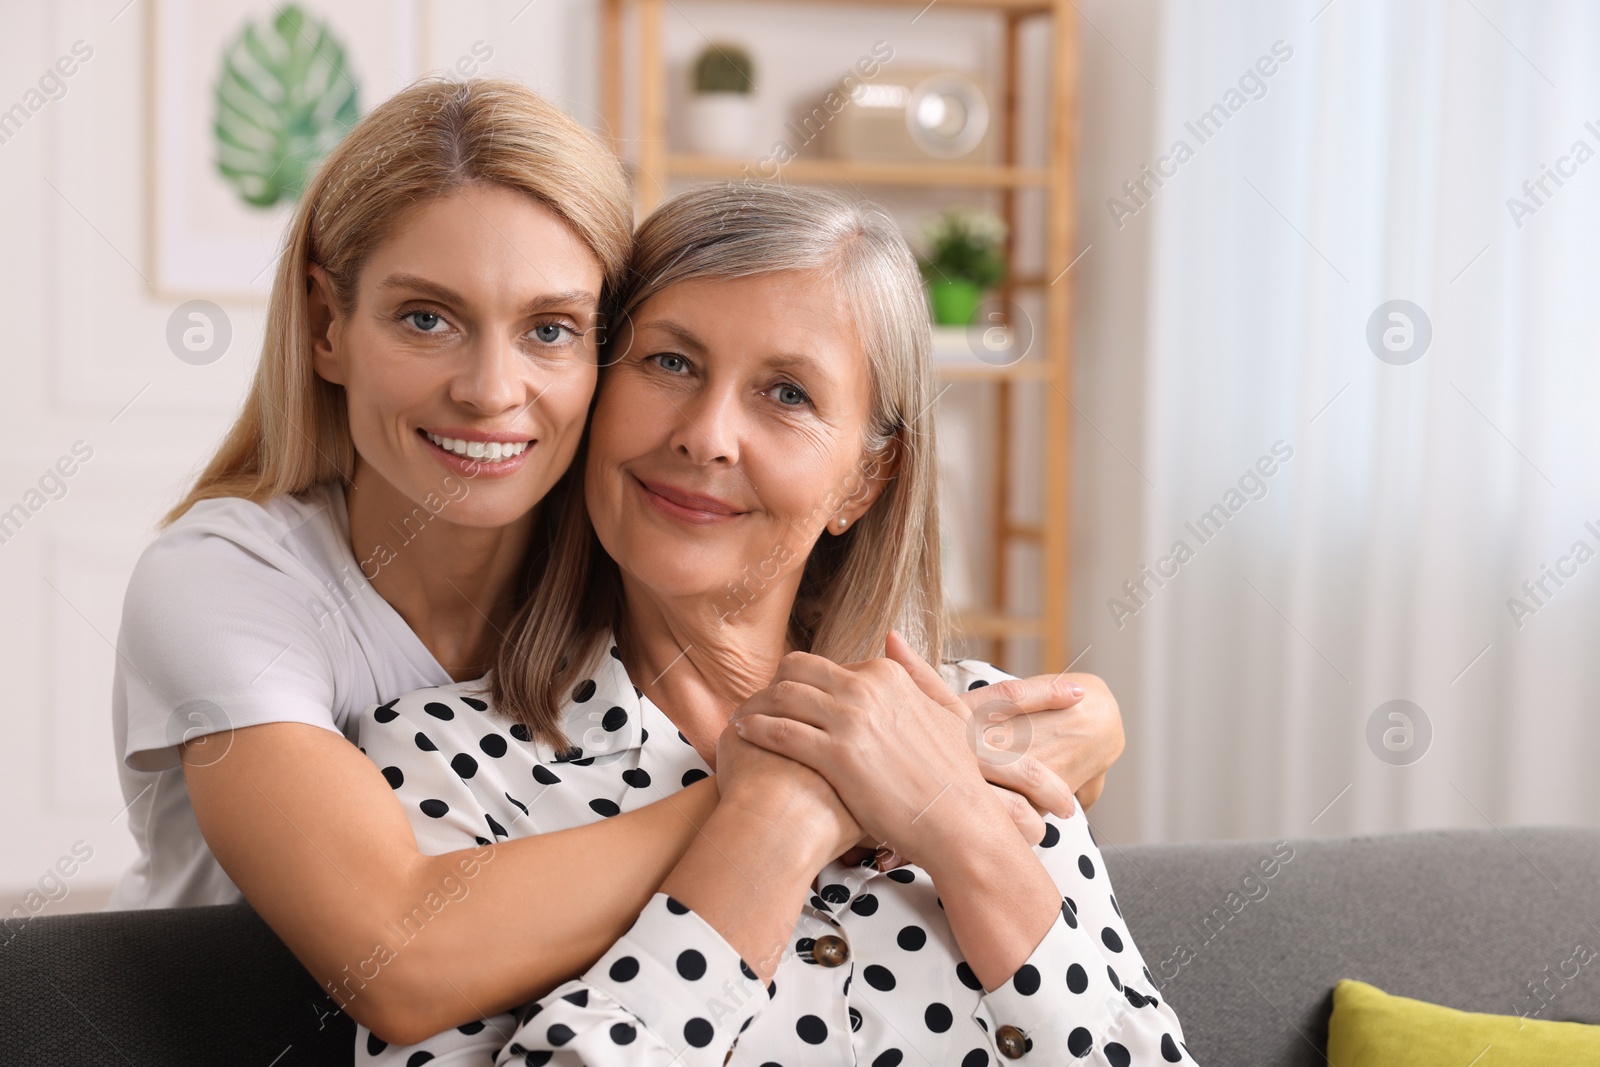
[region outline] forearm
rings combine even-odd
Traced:
[[[950,844],[938,850],[937,856],[926,864],[963,957],[986,991],[992,991],[1010,979],[1035,950],[1060,913],[1062,898],[1055,882],[1029,846],[1001,820],[990,818],[983,824],[953,834]]]
[[[337,733],[305,724],[275,723],[233,731],[225,759],[187,759],[184,770],[196,817],[214,855],[251,904],[323,987],[355,1018],[386,1040],[405,1044],[529,1001],[579,973],[617,939],[674,866],[718,801],[715,779],[705,779],[641,809],[575,829],[438,855],[423,855],[396,792],[370,759]],[[605,879],[579,878],[597,854],[609,858]],[[491,856],[468,878],[455,863],[482,851]]]
[[[777,969],[813,880],[828,858],[788,819],[723,802],[714,812],[660,888],[713,926],[755,971],[763,984],[771,980]]]
[[[457,858],[485,851],[480,849],[419,858],[402,891],[389,898],[383,914],[374,916],[379,938],[392,944],[421,925],[423,929],[396,952],[397,971],[379,1015],[391,1030],[415,1040],[537,999],[584,971],[620,938],[683,855],[717,804],[714,779],[706,779],[645,807],[582,827],[498,842],[470,882],[456,870]],[[438,907],[446,877],[468,885],[458,898]],[[606,856],[604,878],[578,876],[592,866],[595,856]],[[438,911],[427,908],[430,892]]]

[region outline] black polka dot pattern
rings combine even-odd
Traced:
[[[826,1041],[828,1036],[828,1028],[826,1022],[816,1015],[807,1014],[802,1016],[796,1021],[795,1030],[800,1039],[809,1045],[819,1045]]]
[[[679,975],[687,980],[693,981],[703,977],[707,969],[707,963],[703,954],[694,949],[688,949],[679,954],[676,965]]]
[[[1075,1027],[1068,1035],[1067,1049],[1071,1055],[1080,1058],[1088,1056],[1093,1047],[1093,1036],[1087,1028],[1081,1027]]]
[[[624,935],[590,968],[539,1000],[404,1047],[386,1044],[358,1025],[355,1062],[393,1067],[437,1061],[599,1067],[777,1067],[839,1062],[891,1067],[926,1062],[974,1067],[1083,1062],[1129,1067],[1193,1062],[1182,1043],[1182,1030],[1128,932],[1097,846],[1081,813],[1066,820],[1045,815],[1045,834],[1033,851],[1062,892],[1058,918],[1013,974],[990,976],[991,992],[962,957],[945,910],[973,906],[919,868],[830,863],[811,884],[772,977],[765,982],[708,921],[684,902],[657,892]],[[480,687],[438,686],[368,709],[359,723],[360,744],[402,804],[423,851],[436,854],[595,823],[643,807],[707,777],[710,770],[670,718],[634,688],[614,653],[576,683],[558,728],[568,741],[560,747],[494,711]],[[986,665],[965,661],[943,668],[953,688],[979,688],[1007,677]],[[578,877],[604,877],[609,866],[599,855]]]

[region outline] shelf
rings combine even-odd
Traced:
[[[1050,366],[1040,361],[1029,361],[1003,367],[989,366],[979,363],[965,364],[935,363],[935,369],[942,380],[954,382],[979,381],[1049,381],[1053,376]]]
[[[955,628],[964,635],[994,638],[1040,636],[1046,631],[1045,619],[1001,615],[990,612],[974,611],[963,614],[952,611],[952,622]]]
[[[984,11],[1005,12],[1022,15],[1048,14],[1054,9],[1051,0],[936,0],[938,7]],[[837,4],[842,6],[859,7],[868,6],[911,7],[925,10],[936,5],[928,0],[869,0],[865,3],[860,0],[787,0],[787,2]]]
[[[1044,528],[1036,524],[1008,524],[1004,528],[1004,532],[1007,538],[1042,543],[1046,535]]]
[[[972,188],[1045,188],[1050,181],[1047,169],[979,164],[861,162],[825,159],[794,159],[778,168],[777,178],[806,183],[846,185],[856,184],[894,186],[950,186]],[[737,159],[668,153],[665,166],[670,177],[717,179],[735,179],[748,176],[756,180],[766,179],[758,162]]]
[[[934,365],[941,378],[950,381],[1041,381],[1053,378],[1051,365],[1042,359],[1029,359],[1025,353],[1018,358],[1010,358],[1013,335],[1008,328],[998,333],[998,347],[985,351],[985,359],[978,355],[970,327],[935,326],[932,331]],[[981,337],[989,337],[995,331],[986,331]]]

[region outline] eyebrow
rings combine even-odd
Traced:
[[[775,369],[785,371],[798,371],[813,375],[824,380],[827,376],[820,362],[808,355],[801,353],[780,353],[769,361],[770,365]]]
[[[459,293],[447,287],[414,274],[398,273],[385,278],[377,287],[381,290],[401,289],[421,293],[448,304],[462,306],[468,303]],[[525,315],[569,308],[575,305],[590,309],[598,304],[598,297],[593,293],[583,290],[568,290],[558,292],[541,294],[524,303],[522,311]]]
[[[768,365],[777,370],[803,371],[820,376],[825,376],[822,365],[813,357],[803,353],[786,352],[776,354],[766,361]],[[642,323],[638,329],[658,329],[673,335],[681,344],[698,352],[705,352],[708,348],[705,342],[689,329],[674,321],[665,319],[656,319]]]
[[[704,352],[709,347],[699,337],[687,328],[673,321],[664,319],[656,319],[640,324],[639,329],[652,329],[661,330],[674,336],[681,344],[698,352]]]

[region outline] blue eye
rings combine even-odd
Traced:
[[[776,394],[780,403],[789,406],[798,406],[809,402],[809,398],[805,392],[791,383],[785,383],[777,387]]]
[[[661,368],[671,374],[682,374],[687,373],[689,366],[688,360],[684,356],[673,354],[661,354],[652,357]]]
[[[406,314],[404,318],[410,321],[413,326],[423,332],[436,332],[435,327],[443,323],[443,319],[439,314],[429,311],[415,311]]]
[[[563,335],[568,332],[568,328],[558,323],[544,323],[534,327],[531,333],[539,342],[546,344],[557,344],[563,339]]]

